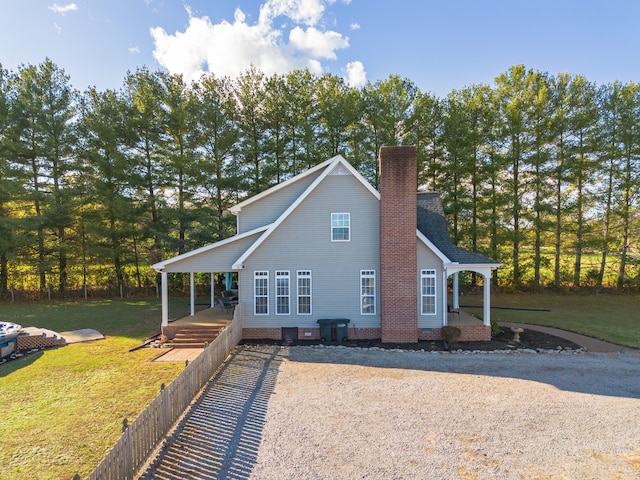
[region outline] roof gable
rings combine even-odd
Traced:
[[[196,256],[205,255],[211,251],[259,234],[267,230],[269,226],[267,225],[240,235],[236,235],[220,241],[202,247],[194,250],[151,265],[153,269],[159,272],[178,263],[187,261]]]
[[[233,265],[233,269],[242,269],[245,261],[284,221],[317,187],[328,175],[351,175],[357,179],[375,198],[379,200],[380,196],[379,192],[350,164],[340,154],[327,161],[319,165],[324,170],[308,188],[284,211],[276,221],[269,225],[268,229],[257,240]],[[267,194],[277,187],[273,187],[263,193]],[[296,181],[295,177],[287,182]],[[250,199],[242,204],[246,204],[250,200]]]
[[[326,169],[332,170],[340,165],[340,171],[350,173],[357,177],[362,183],[367,185],[373,192],[377,192],[367,181],[364,177],[357,172],[341,155],[337,155],[291,178],[268,189],[245,200],[231,207],[229,211],[234,214],[240,213],[242,209],[271,195],[289,187],[294,183],[299,182]]]

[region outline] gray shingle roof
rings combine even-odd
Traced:
[[[454,245],[451,241],[445,216],[440,197],[438,193],[430,192],[428,193],[418,193],[417,198],[417,229],[428,239],[445,255],[453,262],[464,264],[493,264],[497,265],[500,263],[481,255]]]

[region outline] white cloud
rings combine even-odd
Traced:
[[[64,15],[65,14],[72,11],[76,11],[78,10],[78,6],[74,3],[69,4],[61,6],[56,3],[55,3],[47,8],[55,13]]]
[[[347,76],[346,79],[348,85],[352,87],[358,87],[363,86],[366,82],[366,72],[363,64],[359,61],[355,61],[347,64],[346,67]]]
[[[62,28],[57,22],[53,22],[53,25],[58,35],[59,34],[62,32]]]
[[[295,22],[310,26],[314,26],[321,20],[325,8],[325,4],[333,4],[336,0],[268,0],[260,7],[260,15],[259,23],[270,24],[272,20],[279,16],[284,16],[288,17]]]
[[[349,47],[348,39],[335,31],[322,32],[313,27],[309,27],[306,31],[297,26],[290,32],[289,38],[290,44],[294,49],[304,52],[308,52],[311,57],[327,59],[336,59],[335,50]]]
[[[214,25],[207,16],[193,17],[189,7],[185,7],[189,15],[189,23],[184,30],[169,34],[161,26],[150,29],[155,46],[153,54],[157,61],[170,72],[182,74],[186,81],[195,80],[207,71],[223,76],[235,77],[253,65],[266,74],[283,73],[300,68],[307,68],[313,73],[319,74],[323,72],[322,60],[336,60],[337,51],[349,47],[349,39],[339,32],[325,29],[320,25],[326,6],[333,4],[337,0],[267,0],[261,5],[258,21],[252,24],[248,23],[246,14],[238,7],[235,12],[233,23],[224,20]]]
[[[359,30],[361,28],[359,24],[355,22],[351,24],[350,25],[350,29],[353,30]]]
[[[131,54],[138,54],[142,52],[138,46],[128,47],[128,52]]]

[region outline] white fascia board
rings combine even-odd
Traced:
[[[416,228],[417,237],[443,262],[443,265],[452,263],[450,259],[442,252],[421,232]]]
[[[246,232],[242,234],[233,236],[215,243],[204,246],[192,251],[176,256],[164,261],[158,262],[151,267],[158,272],[162,272],[166,266],[182,261],[189,258],[209,251],[214,249],[231,243],[251,236],[266,230],[270,227],[268,226],[262,226],[253,230]]]
[[[229,208],[229,211],[236,216],[242,209],[242,208],[255,202],[273,193],[290,185],[295,182],[303,179],[326,167],[337,159],[337,158],[343,158],[339,155],[327,160],[299,174],[284,182],[280,183]]]
[[[368,181],[353,168],[340,154],[327,161],[322,164],[325,169],[314,181],[281,215],[275,222],[268,226],[268,229],[256,240],[232,266],[233,269],[243,269],[246,260],[284,221],[310,194],[334,169],[339,164],[345,167],[351,173],[378,199],[380,198],[378,191],[370,185]]]
[[[482,274],[490,275],[491,271],[495,270],[501,266],[501,263],[485,263],[465,264],[453,263],[446,266],[447,274],[451,274],[462,271],[471,271]]]

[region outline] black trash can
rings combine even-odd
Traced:
[[[348,319],[335,319],[336,331],[336,341],[340,344],[345,342],[348,338],[348,323],[351,321]]]
[[[321,343],[326,344],[332,342],[333,327],[335,323],[334,319],[318,319],[317,322],[319,324],[320,336]]]

